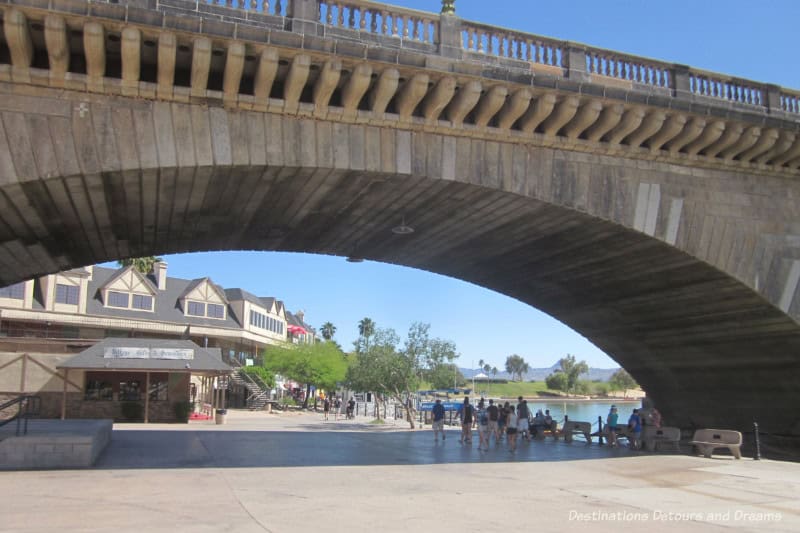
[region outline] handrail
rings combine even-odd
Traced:
[[[27,434],[28,422],[29,418],[39,415],[41,407],[41,397],[33,395],[21,395],[0,405],[0,412],[18,404],[18,410],[16,414],[5,420],[0,420],[0,427],[1,427],[15,420],[17,420],[16,435]],[[22,422],[24,419],[24,425]]]
[[[415,41],[423,43],[434,44],[438,41],[439,25],[439,16],[433,13],[393,6],[367,0],[318,0],[319,22],[327,26],[392,37]]]

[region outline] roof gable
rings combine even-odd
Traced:
[[[157,290],[151,281],[132,266],[128,266],[119,270],[101,286],[101,290],[112,290],[124,292],[139,293],[146,293],[151,295],[155,295]]]
[[[200,301],[224,304],[228,303],[225,293],[207,277],[198,279],[192,280],[181,295],[180,299],[191,299]]]

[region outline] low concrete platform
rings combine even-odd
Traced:
[[[28,420],[27,434],[16,436],[16,421],[0,427],[0,470],[27,469],[60,469],[87,468],[92,466],[111,441],[113,422],[109,420]]]

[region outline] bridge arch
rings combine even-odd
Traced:
[[[796,411],[799,336],[793,262],[784,245],[793,223],[776,221],[772,209],[792,214],[795,186],[779,176],[755,176],[731,170],[689,168],[669,162],[573,151],[540,143],[536,145],[448,135],[433,128],[403,129],[387,126],[329,121],[317,117],[282,115],[193,104],[144,101],[41,90],[33,96],[15,97],[24,113],[3,113],[0,139],[14,139],[3,152],[1,282],[5,284],[64,269],[131,256],[207,250],[253,249],[313,252],[371,259],[427,270],[469,281],[532,304],[580,332],[631,372],[671,421],[688,426],[726,425],[747,429],[755,418],[769,432],[800,433]],[[416,231],[405,236],[391,232],[402,220]]]

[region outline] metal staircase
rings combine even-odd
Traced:
[[[252,376],[246,373],[243,367],[235,368],[234,372],[230,377],[231,381],[237,385],[243,387],[248,391],[248,395],[246,399],[247,408],[254,410],[258,410],[263,409],[270,399],[270,388],[260,379],[256,376]]]

